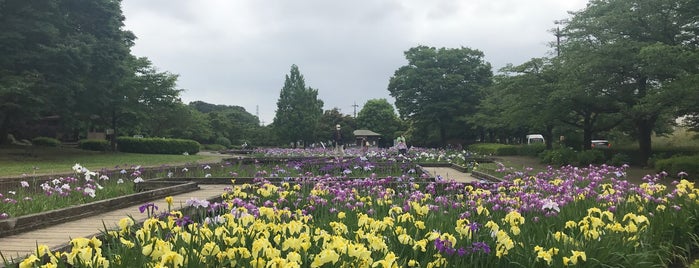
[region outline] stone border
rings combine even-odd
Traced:
[[[33,230],[40,228],[83,218],[87,216],[97,215],[106,211],[128,207],[133,205],[142,204],[148,201],[173,195],[194,191],[199,189],[198,185],[193,182],[179,182],[163,188],[152,189],[138,193],[84,204],[55,210],[6,219],[0,221],[0,237],[3,237]]]
[[[424,164],[418,164],[419,166],[432,167],[446,167],[451,168],[464,173],[469,173],[467,168],[462,166],[451,163],[426,163]],[[502,181],[502,179],[498,177],[478,171],[472,170],[470,172],[472,176],[478,179],[496,183]]]

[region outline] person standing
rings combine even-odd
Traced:
[[[363,139],[362,137],[361,143],[362,149],[362,153],[366,154],[365,153],[367,152],[370,145],[370,144],[366,137],[364,137]]]
[[[338,157],[341,158],[344,156],[344,150],[343,146],[344,146],[342,134],[341,130],[341,126],[337,123],[333,138],[335,148],[335,152]]]
[[[396,140],[396,146],[400,154],[405,156],[407,152],[407,146],[405,137],[401,134]]]

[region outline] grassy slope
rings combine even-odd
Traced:
[[[15,177],[23,174],[36,175],[62,173],[68,173],[72,172],[71,167],[77,163],[91,170],[96,171],[103,168],[128,167],[133,165],[150,166],[158,166],[164,164],[175,165],[191,163],[206,163],[219,162],[223,157],[213,155],[209,156],[205,155],[164,155],[119,153],[86,151],[77,149],[69,148],[27,147],[0,147],[0,177]]]

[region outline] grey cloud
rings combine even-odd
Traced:
[[[297,1],[208,0],[204,1],[124,0],[122,4],[126,18],[126,27],[138,36],[133,54],[150,58],[159,69],[179,74],[179,86],[187,90],[182,96],[185,101],[201,100],[212,103],[242,106],[254,114],[258,106],[261,119],[267,123],[271,122],[280,90],[292,64],[297,64],[305,77],[307,85],[318,89],[327,110],[338,106],[346,115],[353,112],[352,103],[363,104],[369,99],[385,98],[393,102],[386,89],[389,79],[395,70],[406,63],[403,52],[411,47],[422,45],[438,47],[468,47],[482,51],[496,69],[508,63],[519,64],[533,57],[545,56],[553,36],[546,31],[553,26],[553,20],[567,17],[566,11],[584,7],[585,0],[535,0],[529,1],[507,0],[437,0],[428,2],[419,0]]]

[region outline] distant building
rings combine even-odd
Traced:
[[[365,139],[369,142],[370,146],[374,147],[378,146],[378,142],[381,137],[381,134],[376,133],[370,130],[365,130],[359,129],[361,130],[355,130],[354,129],[353,134],[355,137],[355,143],[358,147],[359,146],[363,145],[361,143],[363,139]]]

